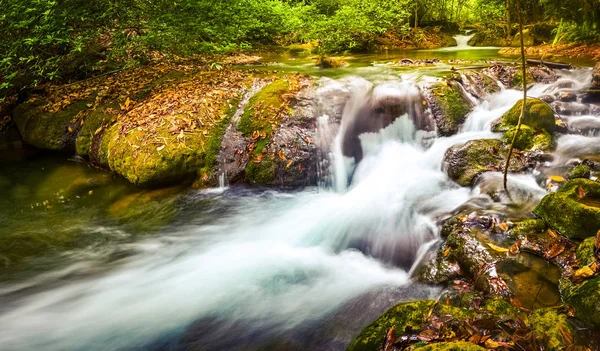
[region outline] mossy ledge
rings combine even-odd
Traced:
[[[544,197],[538,206],[534,209],[534,213],[541,218],[551,227],[557,230],[562,234],[570,238],[583,239],[594,236],[600,227],[600,208],[596,205],[600,200],[600,183],[582,178],[570,181],[561,188],[558,192],[550,194]]]

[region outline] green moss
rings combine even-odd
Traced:
[[[143,137],[142,133],[134,129],[125,135],[121,135],[109,141],[108,163],[111,170],[121,175],[134,184],[140,186],[158,186],[188,178],[192,178],[204,162],[205,155],[203,151],[204,143],[204,136],[199,131],[186,135],[186,140],[178,140],[176,135],[168,131],[166,125],[157,129],[157,139],[163,141],[163,145],[157,145],[152,142],[144,142],[139,140]]]
[[[522,124],[519,132],[515,141],[515,147],[522,150],[546,150],[552,145],[552,138],[550,134],[544,130],[536,130],[524,124]],[[512,127],[503,135],[503,139],[508,146],[512,141],[517,128],[518,127]]]
[[[467,342],[463,341],[459,341],[457,342],[445,342],[430,344],[420,347],[415,347],[415,350],[424,351],[482,351],[486,348]]]
[[[588,165],[581,164],[572,169],[568,176],[566,176],[570,179],[585,178],[590,178],[591,174],[591,169]]]
[[[471,107],[467,101],[463,97],[458,88],[450,84],[450,85],[444,82],[436,85],[431,89],[435,103],[441,111],[443,120],[438,122],[438,127],[441,135],[451,135],[457,133],[461,125],[469,112]]]
[[[510,236],[513,238],[517,238],[526,236],[532,234],[540,233],[546,229],[546,225],[544,221],[539,219],[528,219],[523,221],[517,222],[510,232]]]
[[[275,168],[275,161],[272,156],[268,156],[258,163],[251,161],[246,165],[245,172],[245,176],[246,180],[251,184],[259,184],[266,185],[273,184],[274,180]]]
[[[600,329],[600,277],[595,277],[590,279],[585,280],[579,284],[575,284],[565,278],[561,279],[559,287],[560,287],[561,295],[565,303],[572,305],[575,309],[575,317]]]
[[[362,330],[359,336],[348,346],[347,351],[379,351],[383,346],[387,333],[392,326],[395,328],[397,335],[402,335],[408,332],[415,332],[419,331],[430,310],[434,307],[436,301],[426,300],[399,304],[391,308],[380,317]]]
[[[576,250],[576,256],[580,263],[580,266],[585,266],[590,264],[596,261],[595,248],[595,237],[589,237],[579,244]]]
[[[105,131],[103,133],[100,137],[101,137],[98,148],[96,152],[97,156],[95,158],[96,162],[102,166],[109,168],[109,163],[108,159],[109,151],[109,146],[110,142],[116,138],[118,134],[118,125],[114,124]]]
[[[519,310],[507,301],[500,297],[496,296],[487,300],[482,307],[482,309],[489,312],[496,318],[502,319],[503,318],[515,318],[519,312]]]
[[[119,107],[117,103],[113,103],[101,107],[95,110],[85,119],[84,123],[79,132],[76,141],[76,151],[78,155],[85,156],[89,154],[92,137],[98,128],[109,125],[115,122],[116,118],[116,115],[105,112],[109,108],[118,109]]]
[[[20,105],[13,111],[13,119],[17,126],[25,142],[39,148],[53,150],[62,150],[69,145],[69,141],[75,137],[75,135],[70,135],[68,128],[71,121],[82,111],[86,110],[90,100],[83,100],[74,102],[62,110],[57,112],[48,112],[43,110],[44,101],[37,101]]]
[[[210,174],[217,165],[218,160],[217,160],[223,138],[227,128],[230,124],[233,116],[236,113],[238,105],[240,101],[240,97],[236,97],[236,98],[229,100],[223,110],[223,114],[225,117],[216,123],[211,129],[206,139],[205,146],[205,153],[206,153],[204,165],[201,166],[200,172],[206,174]]]
[[[462,186],[471,186],[479,175],[484,172],[498,170],[502,168],[505,162],[505,158],[507,153],[506,147],[502,140],[494,139],[480,139],[470,141],[461,146],[461,145],[454,146],[447,151],[445,159],[446,160],[448,176]],[[528,167],[521,158],[513,157],[509,166],[509,172],[516,172],[522,171]]]
[[[564,348],[570,345],[570,342],[562,335],[571,335],[570,339],[572,340],[573,329],[569,323],[566,315],[558,313],[558,309],[547,308],[534,311],[529,317],[529,324],[533,332],[535,338],[546,346],[547,349],[555,350]]]
[[[520,68],[517,73],[513,76],[511,82],[510,81],[511,87],[512,87],[516,89],[522,90],[523,80],[523,76]],[[527,75],[527,85],[528,87],[535,83],[535,81],[533,76],[528,70]]]
[[[540,129],[552,133],[556,128],[556,119],[553,111],[544,101],[533,98],[528,98],[526,105],[526,115],[522,122],[522,123],[531,127],[537,130]],[[494,131],[505,131],[518,124],[518,121],[521,114],[523,104],[523,100],[519,100],[507,113],[505,113],[501,118],[498,124],[494,125]]]
[[[558,192],[550,194],[544,197],[538,206],[534,209],[534,213],[547,222],[549,226],[557,230],[562,234],[568,237],[573,238],[584,239],[595,235],[600,227],[600,209],[597,204],[600,203],[600,183],[585,179],[576,179],[570,181],[561,188]],[[583,198],[579,198],[580,193],[579,188],[586,194]]]
[[[284,79],[279,79],[269,84],[253,96],[250,100],[239,122],[238,129],[247,137],[251,136],[254,132],[265,133],[269,139],[273,130],[272,124],[275,122],[279,111],[284,102],[281,96],[289,91],[290,85],[289,81]]]
[[[456,320],[463,321],[474,316],[475,312],[469,309],[456,307],[451,305],[441,304],[436,305],[435,314],[439,316],[450,316]]]

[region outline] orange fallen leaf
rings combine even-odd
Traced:
[[[584,198],[586,196],[586,192],[584,190],[581,186],[578,186],[576,190],[577,197],[580,199]]]
[[[443,252],[443,256],[445,257],[449,254],[450,250],[450,248],[448,248]]]
[[[560,182],[558,183],[564,182],[567,180],[564,177],[560,176],[550,176],[549,179],[555,182]]]
[[[576,271],[574,274],[573,278],[576,280],[585,279],[590,277],[594,275],[595,272],[592,270],[590,266],[584,266]]]
[[[286,159],[286,157],[282,150],[281,149],[278,153],[278,155],[280,158],[280,159],[285,161]]]
[[[507,231],[509,230],[509,227],[507,223],[501,223],[497,226],[501,229],[506,232]]]
[[[286,168],[288,168],[293,164],[293,160],[291,160],[286,164]]]

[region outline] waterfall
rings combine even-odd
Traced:
[[[457,44],[456,48],[459,49],[467,49],[472,47],[467,43],[474,37],[475,34],[470,34],[465,35],[456,35],[452,37],[456,40]]]

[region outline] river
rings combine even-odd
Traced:
[[[322,186],[293,191],[234,186],[203,190],[173,189],[139,192],[122,180],[65,157],[43,154],[3,163],[0,178],[0,259],[0,346],[7,350],[343,350],[362,328],[389,307],[401,301],[438,297],[442,289],[411,281],[411,270],[427,248],[439,239],[438,224],[456,209],[483,198],[482,188],[500,187],[501,175],[491,172],[475,189],[460,187],[450,180],[442,168],[443,156],[449,146],[475,139],[501,137],[490,131],[490,124],[520,99],[522,92],[505,90],[477,102],[460,133],[452,137],[427,137],[418,132],[410,116],[402,117],[382,131],[361,137],[364,159],[353,169],[333,144],[327,156],[332,166]],[[343,84],[360,100],[359,86],[388,84],[396,89],[417,88],[420,82],[447,73],[452,65],[415,68],[387,64],[399,57],[457,59],[457,65],[480,65],[497,58],[497,49],[426,51],[356,56],[349,67],[326,71],[317,70],[300,58],[277,56],[274,68],[322,76],[323,90],[330,84]],[[574,157],[599,152],[599,138],[592,133],[558,138],[557,163],[564,163]],[[547,192],[532,173],[509,178],[520,206],[517,211],[526,212]],[[589,83],[589,68],[561,72],[562,79],[583,86]],[[528,91],[532,97],[557,92],[565,85],[537,84]],[[598,118],[589,114],[569,118],[569,124],[587,118]]]

